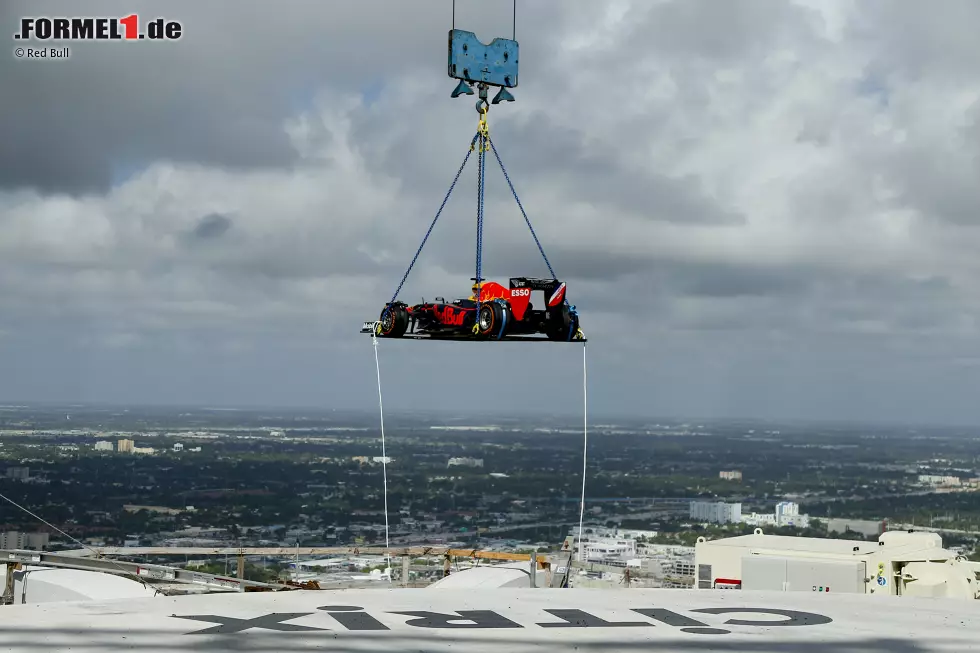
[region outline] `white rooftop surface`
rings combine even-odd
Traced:
[[[45,651],[288,651],[417,652],[518,653],[543,652],[613,653],[713,651],[764,653],[944,653],[980,651],[980,609],[975,601],[902,597],[871,598],[861,595],[643,589],[597,590],[573,589],[530,589],[444,590],[388,589],[229,594],[0,607],[0,650],[22,653]]]
[[[878,550],[879,546],[877,542],[872,542],[840,539],[806,538],[765,534],[752,534],[741,536],[737,536],[707,541],[713,546],[726,547],[776,548],[783,550],[816,551],[852,555],[854,547],[859,547],[859,553],[868,553]]]
[[[747,547],[757,550],[816,552],[834,554],[845,556],[860,556],[882,552],[886,547],[890,555],[910,555],[916,552],[930,551],[934,557],[937,548],[943,547],[941,537],[937,534],[929,532],[908,533],[901,531],[883,533],[879,538],[885,545],[875,542],[840,539],[810,538],[765,534],[753,534],[700,542],[697,544],[715,547]]]
[[[529,564],[505,564],[470,568],[463,573],[451,574],[429,585],[426,589],[432,589],[495,588],[530,588]],[[536,575],[537,583],[545,583],[546,576],[543,571]]]
[[[87,600],[104,600],[124,598],[142,598],[155,596],[158,592],[150,586],[146,586],[134,580],[106,573],[94,573],[90,571],[31,566],[27,566],[21,571],[15,572],[15,601],[20,604],[23,598],[27,604]],[[0,565],[0,593],[6,578],[6,565]]]

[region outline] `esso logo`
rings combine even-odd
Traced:
[[[518,288],[516,289],[512,289],[512,297],[526,297],[530,296],[530,289],[526,288]]]

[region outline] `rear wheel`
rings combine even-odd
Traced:
[[[577,331],[579,325],[577,315],[572,314],[567,304],[562,304],[559,308],[550,312],[548,324],[546,328],[546,334],[548,339],[558,341],[571,341],[574,337]]]
[[[408,327],[409,321],[409,316],[407,311],[404,306],[398,305],[393,305],[385,308],[381,313],[379,335],[383,337],[400,337],[404,335]]]

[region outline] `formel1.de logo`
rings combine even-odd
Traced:
[[[101,41],[124,40],[157,40],[172,41],[181,39],[183,28],[181,22],[158,17],[141,24],[138,13],[122,17],[22,17],[20,24],[20,30],[13,35],[14,40]]]

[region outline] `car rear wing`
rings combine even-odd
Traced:
[[[543,291],[547,304],[548,310],[556,310],[566,302],[566,284],[558,279],[545,279],[537,278],[519,277],[510,279],[510,287],[512,291],[512,296],[516,296],[515,290],[522,289],[526,289],[526,291]]]
[[[534,278],[524,277],[510,278],[510,288],[527,288],[531,290],[540,290],[550,294],[563,283],[559,280],[553,279]]]

